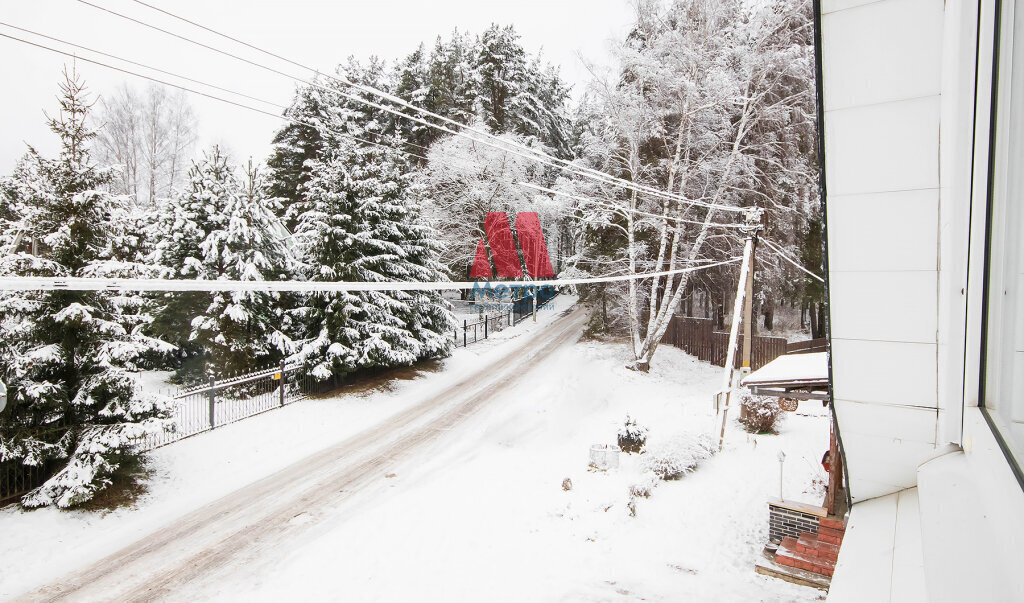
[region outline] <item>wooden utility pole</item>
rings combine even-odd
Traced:
[[[745,331],[746,335],[743,353],[744,366],[749,370],[750,350],[750,327],[752,310],[753,268],[754,243],[760,226],[761,210],[754,208],[747,215],[748,234],[746,240],[732,316],[732,322],[726,360],[723,375],[723,385],[720,393],[724,401],[721,410],[718,450],[723,450],[728,411],[730,405],[734,379],[734,369],[740,318],[740,311],[744,312]]]
[[[741,363],[740,374],[737,381],[741,380],[752,372],[751,361],[753,337],[753,316],[752,312],[756,252],[757,240],[757,230],[754,230],[751,236],[753,250],[750,256],[750,265],[747,275],[745,286],[743,320],[743,330]],[[746,419],[746,407],[740,407],[740,419]]]
[[[724,398],[724,403],[721,408],[721,416],[718,447],[719,452],[723,447],[728,411],[730,404],[733,385],[733,377],[739,325],[739,315],[741,311],[744,295],[746,281],[753,249],[752,237],[748,237],[746,241],[734,306],[732,323],[730,331],[730,336],[723,374],[723,382],[721,393]]]
[[[754,279],[754,267],[757,238],[756,230],[751,238],[753,250],[750,257],[750,266],[747,274],[744,297],[742,354],[741,375],[749,374],[751,370],[752,338],[752,314]]]

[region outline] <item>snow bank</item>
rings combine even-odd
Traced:
[[[174,595],[181,600],[237,600],[312,599],[374,601],[416,600],[581,601],[616,599],[750,601],[815,601],[819,592],[758,576],[752,569],[767,533],[766,497],[779,495],[777,450],[786,450],[785,497],[819,503],[824,474],[817,461],[828,443],[828,423],[824,408],[790,415],[778,435],[750,435],[730,420],[725,451],[708,458],[691,444],[714,427],[710,396],[718,385],[721,371],[667,346],[660,349],[649,375],[627,370],[628,350],[621,344],[590,342],[568,346],[420,455],[337,509],[320,525],[272,551],[254,551],[235,565]],[[154,451],[149,491],[133,507],[107,513],[1,510],[0,520],[0,599],[9,597],[116,550],[189,511],[378,422],[516,348],[529,349],[530,334],[557,316],[547,311],[480,344],[456,352],[441,372],[391,384],[389,390],[299,403]],[[591,444],[614,444],[626,413],[648,428],[648,453],[672,450],[682,466],[698,460],[697,469],[672,482],[654,478],[645,455],[623,454],[619,470],[604,472],[587,469]],[[572,298],[557,299],[563,308]]]
[[[395,380],[374,391],[317,399],[309,399],[228,425],[149,452],[147,464],[151,475],[144,485],[146,492],[128,508],[103,511],[41,509],[27,512],[12,504],[0,510],[0,600],[4,600],[89,564],[137,540],[197,508],[377,424],[457,382],[510,351],[528,346],[532,336],[577,302],[577,297],[565,295],[555,299],[556,311],[539,312],[536,324],[530,319],[467,348],[459,348],[433,372],[424,372],[409,380]],[[167,383],[170,372],[147,371],[135,376],[147,391],[166,391],[174,387]]]
[[[252,563],[227,581],[198,583],[185,597],[273,599],[282,597],[371,601],[426,600],[469,601],[586,601],[615,599],[749,601],[817,600],[819,592],[756,575],[752,568],[767,537],[767,497],[778,494],[777,448],[786,448],[786,497],[820,501],[820,485],[803,494],[802,489],[825,477],[817,461],[828,442],[828,423],[824,412],[793,416],[779,436],[749,436],[732,420],[724,453],[708,458],[696,434],[713,425],[710,396],[719,383],[720,371],[667,346],[660,352],[649,376],[624,369],[628,357],[622,345],[582,342],[526,374],[518,386],[457,429],[445,443],[425,452],[420,463],[404,465],[382,483],[379,495],[345,505],[312,536]],[[644,455],[622,454],[620,470],[604,472],[587,468],[591,444],[613,444],[626,412],[650,428],[650,446],[699,457],[703,464],[678,481],[653,480]]]

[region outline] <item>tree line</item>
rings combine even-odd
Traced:
[[[250,160],[243,165],[217,146],[195,154],[198,124],[185,99],[159,88],[119,90],[96,104],[73,68],[61,82],[60,111],[48,124],[61,141],[60,155],[51,160],[30,149],[11,175],[0,180],[0,275],[153,277],[190,279],[352,281],[369,282],[465,280],[487,211],[538,211],[557,274],[567,277],[664,270],[732,257],[740,244],[734,232],[719,227],[734,218],[714,206],[764,207],[764,234],[815,270],[820,270],[820,248],[815,257],[816,179],[808,3],[794,0],[754,9],[737,0],[712,5],[679,0],[670,4],[640,2],[634,29],[616,48],[617,70],[599,74],[576,102],[555,68],[524,50],[513,27],[493,26],[475,37],[459,31],[394,63],[348,58],[335,77],[322,76],[297,90],[265,164]],[[182,384],[243,372],[288,358],[322,379],[338,379],[357,370],[410,364],[450,353],[454,316],[440,293],[387,291],[296,294],[261,292],[177,292],[155,293],[51,291],[0,294],[0,376],[11,386],[12,402],[0,416],[0,462],[53,467],[53,477],[24,498],[22,504],[71,506],[90,499],[134,452],[135,437],[166,424],[169,401],[140,391],[129,372],[142,368],[172,368]],[[590,330],[628,333],[639,369],[649,366],[669,317],[723,299],[737,278],[735,265],[680,276],[581,288],[581,297],[594,306]],[[759,266],[757,300],[769,327],[772,308],[782,303],[821,304],[821,293],[769,255]],[[496,146],[449,134],[373,106],[381,101],[344,81],[379,89],[429,111],[496,136]],[[588,168],[673,194],[675,201],[584,178]],[[534,149],[573,166],[567,170],[528,159],[508,148]]]

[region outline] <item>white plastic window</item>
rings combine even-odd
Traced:
[[[1014,2],[1003,2],[999,57],[991,204],[985,383],[985,405],[1018,463],[1024,466],[1024,7],[1014,11]]]

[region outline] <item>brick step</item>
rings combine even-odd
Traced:
[[[776,552],[775,561],[780,564],[805,570],[828,576],[832,576],[834,571],[835,561],[829,559],[821,558],[801,552],[797,549],[798,544],[798,540],[791,537],[785,537]]]
[[[845,528],[841,519],[820,518],[819,522],[819,526],[836,530],[843,531]]]
[[[840,547],[839,545],[820,541],[817,544],[817,551],[819,559],[827,559],[834,563],[837,561]]]
[[[837,545],[826,542],[820,541],[814,534],[805,532],[801,534],[796,545],[796,550],[802,554],[822,559],[827,559],[833,562],[837,560],[839,548]]]
[[[846,530],[839,530],[823,526],[820,526],[818,530],[817,539],[818,541],[835,545],[841,544],[845,531]]]
[[[807,555],[816,556],[816,546],[818,543],[816,535],[808,532],[802,532],[796,542],[796,550],[799,552]]]

